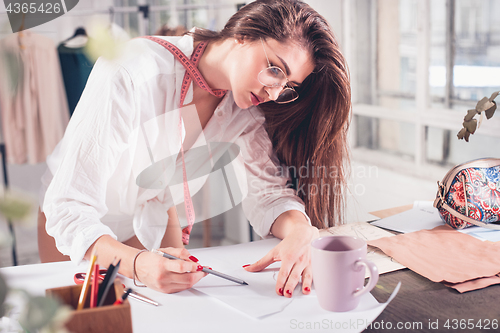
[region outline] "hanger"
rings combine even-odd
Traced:
[[[75,32],[72,38],[73,38],[80,35],[87,36],[87,35],[86,31],[84,27],[78,27],[75,31]]]
[[[82,47],[86,45],[88,40],[88,36],[84,27],[79,27],[75,30],[74,35],[62,42],[66,47],[73,48],[78,48]]]
[[[114,35],[113,30],[114,32],[114,9],[111,5],[108,10],[109,14],[109,20],[108,31],[112,37]]]
[[[110,28],[111,28],[114,22],[114,9],[111,5],[109,8],[109,24]]]

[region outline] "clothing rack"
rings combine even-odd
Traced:
[[[86,16],[98,14],[106,15],[107,14],[111,16],[116,13],[136,13],[141,14],[139,24],[139,33],[141,36],[151,34],[149,21],[150,19],[150,13],[165,11],[185,11],[197,9],[207,9],[209,13],[214,11],[215,9],[230,8],[237,10],[245,4],[224,3],[192,4],[176,4],[176,1],[172,1],[173,4],[167,5],[155,6],[147,4],[140,4],[136,6],[119,7],[111,6],[106,9],[87,10],[75,11],[76,12],[71,11],[64,15],[73,16]]]

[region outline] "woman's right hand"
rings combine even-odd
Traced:
[[[191,288],[191,287],[207,274],[201,271],[202,266],[195,262],[196,258],[191,255],[185,248],[160,248],[159,251],[169,254],[184,260],[173,260],[165,258],[157,254],[150,252],[141,253],[136,260],[136,267],[137,279],[148,287],[161,292],[168,293],[174,293]]]

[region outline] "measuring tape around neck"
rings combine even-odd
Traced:
[[[171,43],[160,38],[149,36],[144,36],[143,38],[153,41],[161,45],[171,52],[177,60],[182,63],[186,70],[183,80],[181,90],[181,96],[179,106],[179,131],[181,138],[181,151],[183,171],[184,204],[188,225],[182,229],[182,240],[184,245],[189,244],[189,236],[195,220],[195,214],[187,179],[187,174],[185,165],[184,152],[182,141],[182,118],[180,110],[184,104],[184,100],[188,91],[192,79],[202,89],[219,98],[223,97],[227,90],[219,90],[221,89],[212,90],[207,83],[197,68],[197,65],[207,45],[207,42],[200,42],[193,52],[190,60],[181,50]]]

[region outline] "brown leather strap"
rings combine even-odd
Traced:
[[[446,174],[441,183],[445,186],[447,192],[451,185],[455,177],[458,173],[464,169],[471,168],[489,168],[500,165],[500,158],[483,158],[474,160],[464,163],[458,165],[453,168]]]
[[[496,230],[500,230],[500,225],[493,224],[480,221],[478,221],[460,213],[455,210],[451,207],[444,201],[437,197],[436,201],[438,201],[438,206],[435,205],[436,208],[442,207],[444,209],[455,217],[461,219],[466,222],[470,223],[477,226]],[[464,228],[459,228],[462,229]]]

